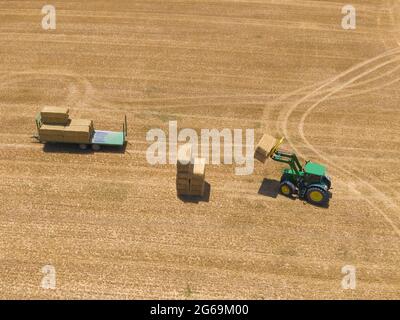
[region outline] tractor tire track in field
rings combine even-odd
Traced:
[[[335,86],[331,90],[316,102],[306,109],[303,114],[298,127],[300,136],[308,148],[325,161],[333,168],[342,175],[344,180],[348,177],[352,177],[372,191],[375,194],[380,196],[385,200],[384,205],[389,209],[396,209],[398,213],[398,207],[391,198],[387,196],[381,191],[377,189],[361,177],[345,169],[341,166],[337,165],[337,161],[333,161],[321,152],[310,143],[305,136],[304,129],[304,123],[308,115],[319,105],[333,95],[347,87],[347,86],[377,70],[391,63],[400,60],[397,58],[388,60],[388,61],[381,62],[377,65],[371,66],[365,71],[355,76],[343,83],[334,84],[346,76],[382,59],[396,55],[400,52],[400,48],[395,48],[375,57],[367,60],[351,68],[336,76],[329,81],[295,102],[291,106],[285,117],[285,120],[282,125],[284,135],[289,138],[288,125],[289,119],[291,115],[302,103],[306,103],[310,97],[321,92],[328,85],[332,84]],[[367,196],[363,195],[363,199],[382,215],[382,216],[392,228],[396,234],[400,237],[400,229],[393,221],[377,204],[370,200]],[[291,146],[295,152],[299,153],[300,156],[304,157],[305,155],[298,150],[292,143]]]
[[[332,79],[324,80],[318,83],[305,86],[288,93],[280,95],[277,99],[272,102],[273,105],[277,106],[286,101],[290,103],[289,98],[297,96],[303,96],[312,90],[312,94],[308,95],[307,101],[317,100],[319,95],[323,95],[335,89],[333,88],[325,88],[331,83],[339,79],[341,75],[335,77]],[[400,80],[400,77],[388,83],[387,83],[354,93],[345,94],[341,95],[329,96],[330,99],[339,99],[351,97],[375,90],[377,90],[390,85]],[[380,75],[369,79],[350,84],[347,88],[355,88],[374,81],[381,79],[385,76],[391,75],[400,68],[400,65],[392,68]],[[368,63],[385,56],[390,55],[393,53],[400,52],[400,48],[393,48],[376,57],[360,63],[358,67],[361,67]],[[266,112],[271,113],[270,108],[264,108],[263,116],[264,124],[268,124]],[[277,129],[281,128],[280,122],[287,123],[286,114],[283,112],[280,113],[286,117],[281,121],[278,119],[276,123]],[[353,71],[354,67],[344,72],[349,73]],[[392,63],[399,59],[395,59]],[[286,110],[287,108],[281,109]]]
[[[0,91],[7,88],[11,85],[15,86],[22,83],[34,83],[41,80],[48,81],[52,79],[62,81],[67,88],[67,92],[63,106],[74,108],[78,106],[85,107],[98,100],[95,90],[89,80],[85,78],[72,73],[65,72],[43,71],[22,71],[20,72],[11,72],[3,74],[0,78]]]

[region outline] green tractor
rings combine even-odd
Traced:
[[[284,195],[290,197],[297,194],[299,198],[305,199],[310,203],[316,205],[323,206],[328,203],[330,198],[331,180],[327,174],[326,176],[326,168],[319,164],[308,161],[302,166],[296,154],[286,151],[277,149],[283,143],[284,138],[277,140],[264,134],[264,136],[256,150],[255,158],[264,163],[268,157],[275,161],[288,164],[289,168],[284,168],[280,183],[280,192]]]
[[[290,168],[284,168],[280,183],[280,192],[284,195],[290,197],[297,193],[300,199],[301,198],[305,199],[312,204],[317,205],[326,205],[329,201],[330,196],[329,191],[331,188],[331,179],[326,174],[326,168],[319,164],[308,161],[302,167],[296,155],[296,154],[280,150],[276,150],[271,158],[275,161],[286,163],[288,164]]]

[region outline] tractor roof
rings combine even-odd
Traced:
[[[319,164],[311,162],[308,162],[304,167],[304,171],[309,174],[320,176],[324,176],[326,172],[326,168],[323,166]]]

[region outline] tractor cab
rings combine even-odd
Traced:
[[[303,168],[304,173],[308,175],[317,176],[324,176],[326,172],[326,168],[322,165],[308,161],[307,161]]]
[[[326,174],[326,167],[322,165],[308,161],[305,165],[303,169],[304,173],[304,180],[307,186],[308,185],[315,184],[319,185],[328,191],[331,187],[331,180]]]

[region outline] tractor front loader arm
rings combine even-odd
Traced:
[[[302,170],[302,167],[300,163],[296,154],[281,150],[276,150],[272,156],[271,158],[275,161],[284,163],[288,164],[293,171],[298,175],[299,175]]]

